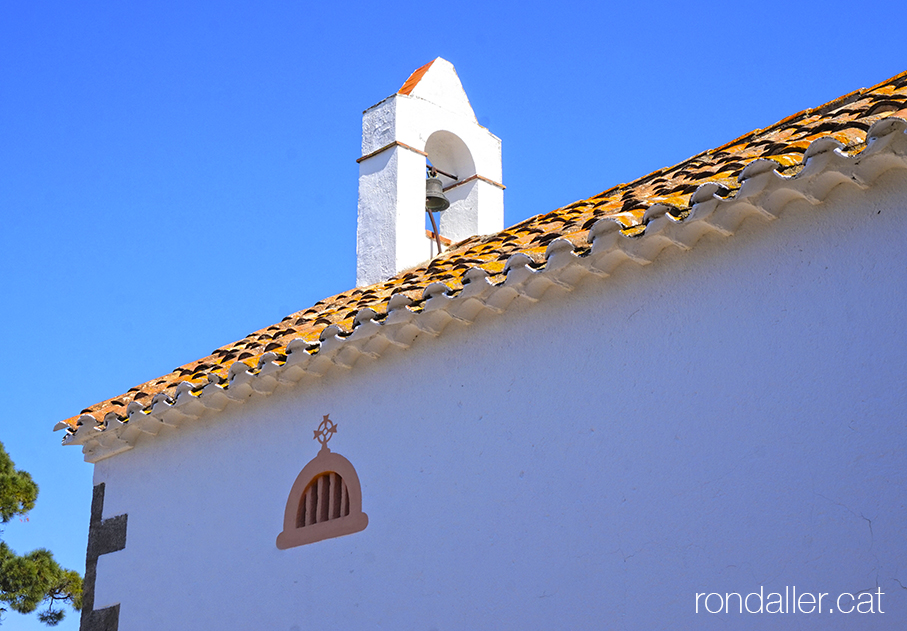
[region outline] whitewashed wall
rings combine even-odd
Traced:
[[[735,237],[701,241],[692,252],[666,255],[644,269],[628,263],[608,280],[462,329],[452,324],[439,339],[420,340],[408,351],[191,423],[96,465],[95,482],[107,482],[105,517],[128,512],[127,549],[100,557],[95,606],[121,603],[120,630],[163,629],[901,629],[907,612],[907,431],[907,328],[905,324],[907,181],[889,172],[868,197],[841,189],[821,208],[792,207],[770,226],[751,219]],[[318,452],[311,433],[326,413],[340,425],[331,447],[355,464],[370,525],[361,533],[283,551],[276,549],[287,495],[298,471]],[[882,614],[694,614],[696,592],[758,592],[758,588],[837,593],[882,589]]]

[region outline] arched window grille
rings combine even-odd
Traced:
[[[296,527],[299,528],[348,516],[350,512],[348,487],[342,477],[335,472],[330,472],[319,475],[309,483],[299,504],[296,522]]]
[[[291,488],[285,509],[283,531],[278,535],[276,543],[280,550],[361,531],[368,525],[368,517],[362,510],[361,488],[358,476],[352,464],[342,455],[331,452],[326,444],[337,427],[326,416],[320,427],[320,431],[327,426],[327,431],[316,432],[316,437],[322,444],[322,449],[300,472]]]

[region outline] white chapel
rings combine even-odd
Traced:
[[[589,183],[600,193],[505,228],[501,140],[478,122],[452,64],[440,57],[415,71],[398,91],[365,111],[359,171],[357,285],[58,424],[65,445],[78,445],[95,470],[82,631],[253,629],[898,629],[907,617],[907,333],[903,313],[907,304],[907,72],[625,184]]]

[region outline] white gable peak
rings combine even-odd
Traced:
[[[397,93],[403,95],[408,95],[428,101],[454,113],[475,120],[475,115],[460,81],[453,64],[443,58],[439,57],[414,72]]]

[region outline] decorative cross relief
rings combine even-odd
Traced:
[[[329,419],[329,415],[324,415],[322,421],[314,432],[314,439],[318,441],[322,446],[321,451],[331,452],[328,446],[328,443],[337,431],[338,425]]]

